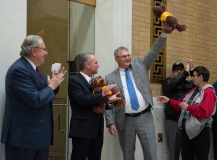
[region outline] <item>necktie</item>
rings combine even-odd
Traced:
[[[39,76],[41,76],[41,74],[38,67],[36,67],[36,71]]]
[[[129,69],[125,69],[126,74],[126,78],[127,88],[129,93],[131,105],[132,109],[137,111],[139,107],[139,105],[137,97],[134,86],[132,80],[130,76],[130,74],[128,70]]]
[[[40,78],[42,82],[43,83],[44,83],[43,78],[42,80],[41,74],[38,67],[36,67],[36,71]]]

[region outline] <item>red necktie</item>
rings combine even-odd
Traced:
[[[44,83],[43,78],[42,80],[41,74],[38,67],[36,67],[36,71],[39,76],[40,76],[42,83]]]
[[[36,71],[39,76],[41,76],[41,74],[38,67],[36,67]]]

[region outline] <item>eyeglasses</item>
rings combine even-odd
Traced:
[[[197,75],[192,75],[192,77],[195,77],[199,75]]]
[[[132,56],[129,54],[121,56],[115,56],[117,57],[125,59],[126,58],[130,58]]]
[[[181,72],[184,71],[184,68],[174,68],[173,71],[179,71],[180,69]]]
[[[35,47],[36,48],[44,50],[46,52],[47,52],[47,48]]]

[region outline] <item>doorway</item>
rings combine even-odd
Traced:
[[[72,147],[71,139],[68,138],[68,128],[70,123],[71,111],[70,105],[68,101],[68,97],[67,92],[68,81],[70,77],[75,75],[80,72],[76,63],[76,58],[78,54],[85,52],[90,52],[94,53],[95,39],[95,17],[94,13],[96,7],[88,5],[71,1],[53,0],[27,0],[27,35],[37,35],[41,36],[44,40],[46,47],[48,51],[48,55],[45,59],[45,63],[39,67],[46,75],[51,75],[51,65],[55,63],[59,63],[66,68],[68,74],[65,78],[64,82],[60,85],[60,89],[58,94],[53,102],[53,109],[54,129],[53,146],[50,147],[49,152],[49,160],[70,160],[71,151],[73,146]]]

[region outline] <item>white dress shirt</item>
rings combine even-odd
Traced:
[[[82,74],[89,84],[90,84],[91,77],[90,77],[84,73],[83,72],[79,72]]]
[[[125,69],[119,68],[120,75],[123,87],[125,99],[126,102],[125,107],[125,113],[137,113],[142,111],[148,107],[148,102],[144,99],[139,91],[136,86],[134,78],[132,73],[132,69],[130,68],[128,68],[128,70],[130,74],[135,90],[139,104],[139,107],[137,111],[133,110],[131,106],[130,98],[127,87],[126,80],[126,76]]]
[[[36,65],[30,60],[26,57],[25,58],[31,65],[36,72]]]

